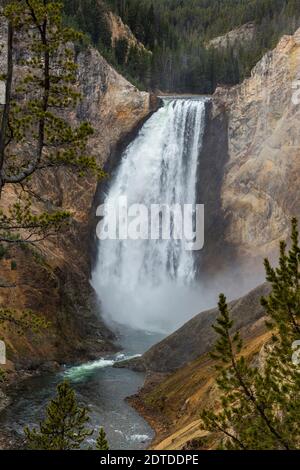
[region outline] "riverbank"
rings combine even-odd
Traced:
[[[144,449],[150,445],[154,435],[152,428],[135,409],[131,407],[127,401],[127,397],[135,394],[143,385],[145,378],[143,373],[112,367],[116,362],[142,354],[153,344],[161,339],[161,335],[124,328],[116,332],[118,339],[115,344],[116,350],[121,351],[92,361],[63,367],[56,371],[50,371],[18,372],[18,376],[7,385],[3,394],[3,402],[8,399],[0,414],[0,449],[13,449],[24,448],[23,430],[25,426],[34,427],[44,418],[46,406],[55,394],[58,383],[67,379],[75,391],[79,403],[88,408],[90,417],[90,428],[96,431],[101,426],[105,427],[111,450],[133,450]],[[94,442],[92,438],[88,445],[94,446]]]
[[[17,369],[14,363],[8,360],[6,365],[1,367],[5,374],[5,380],[0,385],[0,417],[12,403],[14,395],[18,395],[18,391],[24,382],[37,378],[53,374],[61,374],[66,367],[71,367],[75,362],[78,364],[83,364],[90,360],[103,359],[103,353],[98,352],[98,355],[94,349],[89,350],[79,358],[74,352],[74,356],[66,358],[66,362],[49,361],[43,362],[37,365],[35,361],[28,363],[27,368],[21,368]],[[0,430],[0,450],[15,449],[20,449],[24,448],[24,440],[15,432],[13,430],[10,432],[6,430],[1,425]],[[114,354],[118,351],[118,347],[111,342],[111,350],[106,352],[104,357]]]
[[[165,379],[167,378],[167,374],[161,374],[157,373],[155,374],[149,374],[145,381],[143,386],[136,394],[131,396],[127,398],[128,403],[142,416],[151,427],[154,431],[155,435],[151,443],[150,448],[153,448],[157,442],[161,439],[162,436],[168,436],[169,427],[170,423],[163,414],[158,407],[154,408],[148,405],[146,398],[148,393],[149,393]]]
[[[143,386],[136,394],[129,398],[129,402],[143,417],[155,431],[155,436],[151,444],[151,449],[158,450],[210,450],[217,447],[219,436],[215,434],[209,434],[201,428],[200,412],[206,407],[219,407],[219,396],[216,384],[217,374],[215,367],[217,363],[206,353],[172,373],[168,374],[149,373]],[[265,329],[264,318],[250,325],[242,334],[245,342],[243,353],[246,359],[250,361],[260,361],[264,345],[269,341],[271,333]]]

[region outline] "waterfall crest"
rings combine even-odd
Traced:
[[[184,240],[163,240],[107,240],[99,242],[97,264],[92,276],[92,284],[100,299],[104,316],[122,324],[153,331],[171,332],[198,312],[197,302],[193,302],[193,297],[198,297],[194,291],[195,269],[193,252],[185,249]],[[105,202],[114,205],[121,196],[127,196],[128,205],[143,204],[149,208],[153,204],[183,205],[196,203],[197,166],[203,138],[205,119],[205,98],[201,99],[166,99],[163,106],[144,125],[136,138],[125,150],[121,162],[111,183]]]

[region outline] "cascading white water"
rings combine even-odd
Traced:
[[[106,317],[119,323],[153,331],[171,332],[192,316],[199,312],[198,294],[194,288],[195,272],[193,251],[186,251],[184,240],[171,240],[107,240],[99,242],[98,259],[92,278],[92,284],[100,299],[103,313]],[[163,106],[145,124],[134,141],[127,147],[104,202],[115,206],[122,195],[127,197],[128,205],[141,203],[150,208],[152,204],[196,204],[197,169],[205,122],[205,98],[201,99],[166,99]],[[110,222],[104,219],[104,223]]]

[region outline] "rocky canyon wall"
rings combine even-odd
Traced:
[[[76,177],[69,171],[61,169],[55,172],[43,172],[33,178],[30,188],[42,195],[42,200],[34,204],[34,210],[64,209],[72,212],[72,218],[69,228],[57,237],[46,240],[34,248],[15,248],[1,260],[1,281],[0,298],[1,306],[8,306],[17,310],[30,309],[46,318],[50,323],[49,328],[38,336],[30,334],[19,337],[16,332],[1,332],[7,343],[9,359],[18,367],[37,367],[47,361],[57,361],[64,362],[70,359],[92,357],[102,351],[111,349],[111,334],[102,323],[93,302],[93,293],[89,284],[90,269],[89,256],[90,223],[93,218],[92,205],[97,186],[96,178]],[[94,48],[87,48],[77,55],[78,73],[77,89],[82,93],[82,100],[78,107],[68,118],[75,123],[85,120],[91,123],[95,131],[89,143],[89,148],[97,158],[98,162],[104,164],[117,146],[147,117],[156,106],[156,102],[148,93],[139,91],[114,70]],[[0,62],[1,73],[5,70],[6,54],[6,24],[2,22],[0,26],[0,43],[3,47]],[[14,188],[7,186],[1,201],[2,207],[7,207],[16,199]],[[16,73],[22,73],[22,66],[16,66]]]
[[[219,240],[220,254],[218,261],[229,267],[235,264],[251,266],[253,274],[258,266],[262,266],[262,259],[267,255],[272,258],[278,250],[279,239],[288,239],[290,218],[300,215],[300,82],[300,29],[292,36],[284,36],[274,50],[267,53],[252,71],[251,77],[239,85],[230,88],[220,87],[215,92],[209,112],[208,127],[206,131],[201,165],[207,169],[203,176],[199,176],[209,188],[208,177],[220,189],[212,194],[209,189],[204,189],[200,199],[207,205],[207,220],[209,224],[206,250],[207,266],[212,266],[213,247]]]

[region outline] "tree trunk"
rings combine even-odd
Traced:
[[[13,26],[10,21],[8,24],[7,49],[7,62],[6,83],[5,98],[5,102],[2,114],[1,122],[0,135],[0,199],[1,197],[1,192],[3,188],[4,184],[3,175],[3,168],[5,161],[5,151],[7,144],[7,136],[9,125],[9,118],[11,99],[12,90],[13,72],[13,46],[14,30]]]

